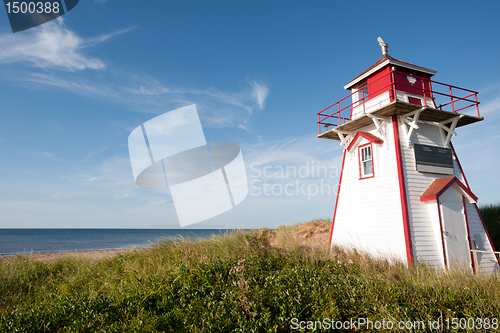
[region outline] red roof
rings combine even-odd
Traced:
[[[375,63],[355,78],[348,83],[345,87],[346,90],[351,86],[355,84],[358,79],[363,77],[369,72],[386,61],[389,61],[389,65],[390,64],[398,65],[407,68],[414,69],[414,70],[430,74],[431,76],[435,74],[436,71],[406,62],[396,59],[388,55],[382,55],[380,59]]]
[[[431,184],[424,192],[421,196],[420,199],[421,202],[432,200],[437,200],[448,188],[454,184],[457,184],[466,195],[470,197],[474,203],[478,198],[471,192],[469,188],[464,185],[457,177],[451,176],[453,177],[448,177],[436,179]]]
[[[355,144],[360,137],[362,137],[366,139],[371,142],[379,144],[383,144],[383,140],[367,132],[358,131],[355,136],[352,140],[347,149],[347,151],[351,151],[350,150]]]

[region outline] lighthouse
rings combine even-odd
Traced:
[[[336,140],[344,147],[343,159],[330,239],[330,248],[337,246],[359,249],[377,257],[381,256],[398,259],[409,265],[418,262],[424,262],[438,268],[459,268],[474,272],[497,272],[499,265],[492,243],[478,210],[477,200],[465,176],[451,140],[459,127],[476,123],[483,120],[480,114],[477,92],[433,80],[436,71],[393,58],[388,53],[389,46],[379,37],[382,54],[380,59],[343,87],[349,91],[347,96],[318,113],[318,138]]]

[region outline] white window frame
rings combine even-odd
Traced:
[[[354,106],[356,106],[362,103],[367,101],[367,99],[363,100],[362,101],[363,98],[368,96],[368,87],[366,82],[365,82],[351,91],[355,92],[353,95],[353,102]],[[359,101],[362,100],[361,102]],[[365,91],[365,95],[364,93]]]
[[[371,142],[364,145],[358,147],[359,162],[360,174],[360,179],[375,177],[374,176],[373,150],[372,144]],[[367,173],[367,168],[368,162],[371,166],[371,173]],[[368,159],[368,154],[367,154],[363,152],[367,151],[368,149],[370,153]]]

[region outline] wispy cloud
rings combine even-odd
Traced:
[[[269,165],[294,166],[298,167],[309,161],[309,163],[317,165],[331,165],[333,158],[342,158],[342,146],[333,143],[328,140],[320,140],[313,136],[307,137],[292,137],[274,141],[262,141],[258,143],[242,147],[245,157],[246,164],[250,164],[255,162],[262,166]]]
[[[101,70],[107,66],[103,61],[90,55],[84,51],[115,36],[129,32],[136,27],[131,27],[92,37],[82,37],[67,27],[62,18],[20,34],[8,34],[0,35],[0,63],[17,63],[28,66],[28,70],[11,72],[4,68],[0,79],[24,86],[47,90],[59,89],[94,99],[110,101],[136,111],[154,114],[158,114],[191,104],[196,104],[204,127],[220,128],[227,127],[238,127],[252,133],[251,121],[257,111],[264,109],[270,90],[266,85],[255,80],[248,80],[248,85],[227,91],[220,90],[215,87],[185,87],[165,84],[158,79],[144,73],[132,73],[115,69],[107,69],[96,79],[95,75],[87,75],[81,72],[86,69]],[[57,124],[41,121],[57,128]],[[43,69],[38,71],[32,68]]]
[[[70,73],[63,75],[40,73],[32,73],[22,77],[18,75],[10,77],[24,84],[28,83],[33,85],[38,89],[58,88],[91,98],[110,101],[138,111],[154,114],[158,114],[191,104],[196,104],[199,113],[204,127],[220,128],[227,127],[239,127],[249,131],[249,122],[254,115],[256,108],[260,110],[266,105],[264,95],[269,95],[269,88],[254,81],[248,86],[234,92],[227,92],[211,87],[204,89],[197,89],[181,87],[168,87],[149,75],[132,75],[128,73],[115,72],[105,79],[98,82]],[[259,96],[262,105],[258,104],[257,95]]]
[[[252,95],[258,103],[259,107],[261,110],[265,107],[265,103],[267,98],[269,94],[269,89],[266,85],[262,84],[262,85],[258,83],[254,80],[252,83]]]
[[[137,28],[136,26],[132,26],[124,29],[120,29],[110,33],[106,34],[102,34],[99,36],[94,37],[85,39],[82,42],[81,46],[85,48],[85,47],[89,47],[105,41],[118,35],[126,33],[133,30]]]
[[[88,154],[88,155],[83,158],[83,160],[86,160],[93,156],[97,155],[105,151],[108,147],[109,146],[106,146],[101,149],[95,152],[92,152]]]
[[[487,114],[489,115],[494,113],[497,114],[500,110],[500,92],[497,96],[492,99],[488,100],[483,104],[480,107],[480,111],[481,115],[485,115]]]
[[[90,182],[91,182],[103,179],[104,177],[102,176],[100,177],[93,177],[89,178],[85,181]]]
[[[55,123],[46,121],[39,120],[39,122],[55,127],[62,129],[63,129],[65,128]]]
[[[55,161],[62,161],[62,159],[55,157],[55,155],[51,153],[44,151],[40,151],[20,150],[15,150],[18,156],[33,157],[38,158],[42,158]]]
[[[66,27],[62,17],[45,24],[21,34],[4,34],[0,35],[0,63],[7,63],[24,62],[40,68],[54,68],[69,71],[78,71],[86,69],[101,69],[106,66],[101,60],[85,55],[82,50],[112,37],[129,31],[134,28],[119,30],[109,34],[87,39],[81,37]]]

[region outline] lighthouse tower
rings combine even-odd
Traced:
[[[425,262],[435,267],[446,268],[460,267],[475,272],[494,272],[500,268],[489,236],[476,205],[477,198],[472,191],[461,167],[451,141],[457,127],[468,125],[483,120],[479,112],[477,92],[438,82],[430,79],[435,75],[435,71],[393,58],[388,53],[388,45],[379,37],[382,55],[378,61],[343,87],[350,91],[349,95],[318,113],[319,138],[338,140],[345,148],[329,246],[353,247],[376,256],[386,256],[398,259],[410,265],[415,262]]]

